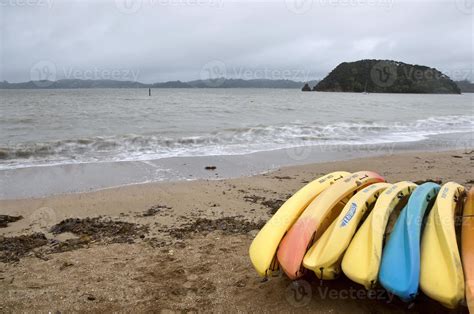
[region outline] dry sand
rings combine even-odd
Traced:
[[[432,153],[413,153],[283,168],[263,175],[233,179],[135,185],[86,193],[65,195],[36,199],[6,200],[0,201],[0,214],[24,217],[0,229],[0,312],[40,311],[45,312],[95,311],[152,312],[166,311],[231,312],[350,312],[354,313],[415,311],[420,312],[434,312],[445,311],[442,307],[422,295],[413,304],[406,304],[386,294],[381,287],[368,296],[364,289],[344,278],[320,283],[311,273],[296,287],[284,275],[263,280],[257,276],[249,261],[247,250],[256,232],[286,198],[309,181],[330,171],[341,170],[353,171],[372,170],[381,173],[390,183],[402,180],[422,181],[428,179],[457,182],[471,188],[473,181],[474,152],[451,151]],[[467,311],[464,306],[457,311]]]

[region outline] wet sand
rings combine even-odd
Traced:
[[[249,260],[247,250],[258,229],[288,197],[309,181],[331,171],[340,170],[352,171],[371,170],[378,172],[390,182],[402,180],[422,181],[426,180],[455,181],[468,187],[473,185],[474,150],[395,154],[394,155],[288,167],[257,176],[218,180],[141,184],[84,193],[60,195],[34,199],[0,200],[0,214],[24,218],[3,220],[8,226],[0,229],[0,312],[40,311],[105,311],[142,311],[255,312],[348,312],[358,313],[373,312],[397,312],[411,310],[417,312],[439,312],[445,309],[422,295],[413,304],[406,304],[388,295],[380,288],[369,294],[361,287],[343,277],[335,281],[321,283],[310,273],[295,287],[284,275],[263,280],[257,276]],[[468,311],[462,306],[459,311]]]

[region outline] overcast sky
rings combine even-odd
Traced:
[[[0,34],[1,70],[0,79],[12,82],[27,81],[31,79],[57,79],[64,78],[137,80],[146,83],[173,80],[191,80],[223,75],[227,77],[308,80],[322,78],[340,62],[370,58],[396,60],[435,67],[455,79],[472,79],[473,57],[473,21],[472,0],[427,0],[421,1],[395,0],[270,0],[255,2],[239,0],[139,0],[82,1],[37,0],[0,0]]]

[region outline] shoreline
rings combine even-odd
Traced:
[[[456,149],[460,149],[468,151],[474,149],[474,140],[471,133],[451,133],[439,135],[433,135],[421,141],[403,142],[390,142],[378,144],[336,145],[303,146],[238,155],[197,156],[191,157],[175,157],[152,160],[86,163],[44,166],[0,170],[0,200],[45,197],[49,196],[88,192],[131,185],[161,182],[177,182],[201,180],[218,180],[258,175],[273,171],[283,167],[338,161],[351,160],[357,158],[391,155],[409,152],[444,151]],[[205,170],[208,166],[217,168],[210,170]]]
[[[364,289],[344,277],[334,281],[325,281],[322,286],[311,273],[303,278],[311,294],[304,303],[293,298],[291,282],[284,276],[264,281],[257,275],[248,258],[248,248],[256,233],[286,199],[309,181],[334,170],[373,170],[385,177],[388,182],[438,180],[444,182],[455,181],[467,187],[472,187],[474,151],[453,150],[440,152],[401,153],[391,155],[293,166],[254,176],[229,179],[164,182],[127,186],[91,192],[52,196],[32,199],[0,200],[2,214],[24,217],[0,229],[0,242],[17,240],[0,252],[0,304],[1,311],[116,311],[123,310],[150,311],[154,310],[191,311],[205,308],[216,312],[232,309],[249,312],[264,308],[270,311],[300,312],[325,311],[364,313],[371,309],[392,313],[408,310],[442,312],[447,310],[421,294],[413,305],[408,305],[385,294],[379,286],[380,298],[369,298]],[[360,291],[356,297],[350,297],[352,291]]]

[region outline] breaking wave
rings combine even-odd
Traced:
[[[171,157],[188,156],[235,155],[309,145],[350,145],[416,141],[422,140],[431,135],[464,132],[472,132],[474,127],[474,116],[446,116],[442,117],[431,117],[410,122],[373,122],[369,121],[357,122],[341,122],[327,125],[294,123],[283,125],[274,125],[270,126],[260,125],[244,128],[233,128],[200,135],[176,138],[157,135],[140,135],[132,134],[121,136],[99,137],[72,139],[40,143],[24,143],[0,147],[0,169],[4,169],[51,164],[110,161],[148,160]]]

